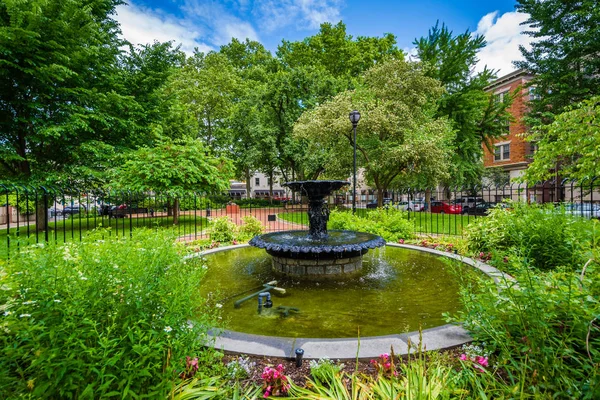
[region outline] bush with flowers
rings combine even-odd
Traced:
[[[387,377],[397,376],[397,372],[395,368],[393,352],[391,355],[387,353],[382,353],[378,359],[374,359],[370,360],[370,364],[376,369],[378,376],[382,376]]]
[[[286,395],[290,387],[290,384],[287,377],[284,374],[284,366],[281,364],[279,364],[275,367],[265,367],[265,368],[262,374],[264,394],[263,397],[267,398],[271,396],[277,396]]]
[[[102,398],[116,395],[127,397],[165,397],[183,370],[185,376],[211,365],[217,365],[215,351],[205,350],[197,352],[206,341],[208,327],[216,325],[217,319],[198,297],[196,291],[205,270],[200,260],[182,260],[180,245],[174,245],[175,237],[170,234],[139,229],[134,237],[114,237],[109,230],[96,231],[78,243],[54,245],[31,245],[21,251],[4,266],[5,273],[0,275],[0,398],[12,398],[22,396],[60,398]]]

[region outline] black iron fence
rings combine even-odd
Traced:
[[[267,232],[307,228],[306,205],[298,194],[281,199],[233,199],[227,196],[212,196],[194,193],[175,196],[166,193],[92,190],[0,185],[0,258],[8,258],[10,254],[27,243],[79,241],[89,231],[99,227],[107,228],[110,235],[132,235],[137,228],[173,229],[181,241],[209,239],[209,223],[215,218],[226,217],[239,226],[246,216],[252,216],[259,220]],[[504,186],[483,186],[467,188],[435,188],[423,190],[410,189],[384,192],[380,203],[374,191],[363,191],[356,196],[357,214],[368,218],[366,210],[380,206],[406,211],[408,219],[412,221],[418,234],[435,235],[462,235],[465,227],[475,219],[485,217],[491,207],[501,207],[505,200],[539,203],[563,204],[568,212],[581,217],[600,218],[600,179],[581,182],[547,182],[535,185],[515,184]],[[328,198],[329,207],[351,211],[353,198],[350,192],[337,192]]]

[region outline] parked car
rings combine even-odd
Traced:
[[[395,207],[400,210],[407,211],[423,211],[424,209],[424,203],[422,202],[410,201],[401,201],[396,204]]]
[[[571,203],[565,205],[565,212],[572,215],[576,216],[580,216],[588,218],[600,218],[600,206],[596,204],[584,203]]]
[[[487,202],[481,202],[483,203],[478,203],[474,206],[463,209],[462,213],[464,214],[480,216],[487,215],[489,212],[489,210],[497,206],[497,203]]]
[[[452,214],[460,214],[462,211],[462,205],[451,204],[447,202],[437,201],[431,201],[431,213]]]
[[[456,205],[458,205],[462,207],[462,213],[466,213],[469,208],[474,207],[478,204],[483,203],[485,203],[484,199],[480,197],[460,197],[462,198],[455,199],[452,203]]]
[[[75,205],[73,206],[65,206],[62,211],[62,215],[65,216],[86,212],[86,210],[85,206],[81,205]]]
[[[378,203],[377,200],[373,200],[366,204],[366,208],[369,209],[376,208],[378,207]]]

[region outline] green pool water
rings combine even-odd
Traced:
[[[222,305],[220,309],[227,328],[236,331],[270,336],[336,338],[358,337],[373,336],[400,333],[435,327],[445,324],[444,313],[460,310],[458,278],[452,267],[439,257],[418,251],[392,247],[371,250],[364,256],[362,276],[349,281],[307,282],[281,277],[271,270],[271,258],[264,250],[251,247],[245,247],[205,255],[208,271],[200,290],[202,296],[209,296],[214,303]],[[248,294],[258,290],[261,285],[272,280],[278,280],[278,286],[287,290],[283,296],[271,290],[274,308],[258,310],[258,299],[254,298],[235,308],[233,303]],[[284,316],[276,311],[277,306],[297,307],[299,312]]]

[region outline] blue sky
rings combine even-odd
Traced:
[[[296,41],[315,34],[322,22],[338,23],[341,19],[346,25],[348,33],[353,36],[380,36],[385,33],[393,33],[397,38],[398,46],[409,53],[414,39],[426,35],[428,30],[438,19],[456,33],[468,30],[485,35],[490,45],[480,53],[479,70],[485,64],[500,71],[501,75],[513,71],[511,61],[520,58],[518,44],[527,45],[530,40],[520,32],[525,28],[520,25],[527,17],[514,11],[515,0],[421,0],[371,1],[345,0],[128,0],[128,6],[119,6],[117,18],[121,25],[124,37],[134,43],[172,40],[181,45],[183,50],[190,54],[196,47],[202,51],[215,50],[235,37],[242,40],[248,37],[264,44],[266,48],[274,52],[282,39]]]

